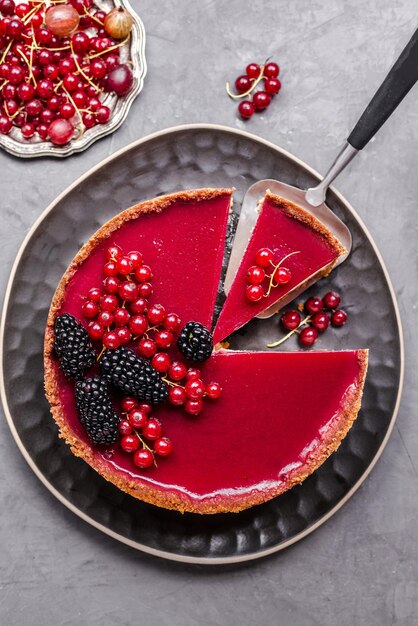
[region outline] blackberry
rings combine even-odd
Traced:
[[[114,350],[106,350],[103,355],[100,361],[101,372],[108,382],[121,390],[127,395],[132,395],[142,400],[155,404],[166,401],[168,397],[168,386],[161,378],[158,372],[149,363],[146,359],[136,356],[133,351],[125,347],[121,347]]]
[[[89,436],[94,444],[111,444],[116,442],[119,437],[118,429],[119,417],[113,408],[108,387],[105,380],[97,376],[97,377],[80,380],[76,383],[75,390],[76,405],[79,417]]]
[[[59,360],[61,368],[66,376],[73,379],[79,379],[83,376],[83,372],[94,364],[96,355],[91,342],[85,329],[72,315],[65,313],[56,317],[54,324],[54,336],[55,340],[54,345],[55,352]]]
[[[213,339],[209,330],[199,322],[189,321],[183,328],[178,338],[177,344],[179,349],[185,357],[186,359],[196,361],[203,361],[209,358],[213,349]]]

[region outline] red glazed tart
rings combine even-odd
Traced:
[[[214,330],[214,343],[220,342],[259,314],[274,305],[279,309],[291,299],[292,291],[312,278],[316,280],[329,274],[340,256],[346,253],[345,249],[325,226],[312,215],[300,207],[268,191],[261,205],[260,213],[235,277]],[[247,294],[249,269],[257,265],[257,253],[263,249],[271,252],[272,259],[264,269],[265,273],[264,288],[258,287],[263,293],[256,301],[249,301]],[[269,291],[269,280],[267,276],[279,264],[289,272],[286,282],[279,284],[274,280]]]
[[[205,409],[198,415],[190,415],[169,403],[158,404],[152,408],[152,420],[160,420],[174,445],[173,453],[142,470],[127,449],[137,442],[127,439],[125,449],[119,441],[106,446],[94,444],[81,424],[74,393],[74,382],[64,376],[54,350],[54,320],[65,313],[83,321],[84,296],[101,282],[104,259],[109,246],[117,245],[126,250],[139,250],[154,272],[152,303],[158,302],[181,317],[183,323],[194,321],[210,327],[219,283],[232,189],[205,189],[174,194],[143,203],[123,212],[100,229],[79,252],[60,282],[50,309],[45,338],[45,386],[53,417],[74,454],[81,457],[107,480],[131,495],[154,505],[185,512],[205,513],[236,512],[271,499],[302,481],[320,466],[339,445],[355,419],[359,410],[367,366],[367,351],[281,353],[220,351],[197,365],[205,382],[216,381],[221,392],[205,398]],[[85,375],[95,374],[98,367],[94,366]],[[122,399],[116,398],[115,406],[120,409]]]

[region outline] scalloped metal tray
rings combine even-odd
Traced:
[[[12,270],[4,304],[0,338],[1,362],[0,388],[6,416],[17,445],[36,475],[57,498],[85,521],[118,540],[145,552],[179,561],[215,564],[250,560],[278,551],[306,536],[338,511],[365,479],[385,447],[396,417],[403,379],[403,350],[402,333],[396,301],[383,261],[365,226],[346,200],[332,189],[327,202],[350,228],[353,236],[353,249],[348,260],[310,291],[324,293],[331,287],[343,293],[350,312],[349,322],[339,331],[325,333],[317,343],[318,349],[370,348],[370,363],[362,409],[356,422],[337,452],[301,485],[271,501],[238,514],[203,516],[176,513],[145,504],[121,492],[98,475],[83,461],[74,457],[64,442],[58,439],[56,426],[50,416],[43,389],[42,344],[47,313],[54,290],[67,265],[79,248],[101,224],[123,208],[147,198],[184,188],[235,185],[234,210],[239,211],[240,203],[248,186],[258,179],[278,176],[290,184],[307,187],[317,182],[318,174],[287,152],[258,137],[226,127],[196,124],[166,130],[149,136],[128,146],[89,171],[66,190],[45,210],[26,237]],[[234,340],[232,348],[262,349],[278,333],[276,317],[265,320],[253,320]],[[282,349],[299,349],[296,342],[289,341]]]
[[[119,98],[114,94],[108,93],[102,102],[112,110],[112,116],[107,124],[98,124],[90,129],[86,129],[83,135],[79,138],[74,139],[64,146],[56,146],[48,141],[41,141],[35,138],[26,140],[21,137],[18,129],[14,128],[8,135],[0,135],[0,146],[15,156],[25,158],[48,156],[65,157],[84,150],[97,140],[115,131],[125,121],[134,100],[142,90],[147,69],[145,54],[145,31],[143,23],[130,4],[128,0],[95,0],[95,5],[100,9],[108,12],[112,7],[123,7],[129,10],[134,20],[129,43],[120,48],[120,56],[122,64],[130,61],[134,80],[132,88],[127,95]]]

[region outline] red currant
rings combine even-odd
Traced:
[[[238,106],[238,111],[242,118],[247,119],[251,118],[255,112],[255,108],[252,102],[248,100],[243,100],[245,101],[240,102]]]
[[[246,73],[249,78],[256,79],[259,77],[261,68],[258,64],[254,63],[251,63],[247,65],[246,69]]]
[[[58,118],[51,122],[48,128],[48,134],[50,139],[54,144],[59,145],[63,145],[69,142],[72,138],[74,134],[74,128],[70,121],[68,120]],[[39,87],[40,83],[38,83],[38,94],[39,92]]]
[[[264,70],[264,76],[268,77],[269,78],[276,78],[279,74],[280,69],[278,65],[274,62],[270,62],[265,65]]]
[[[163,373],[167,372],[171,363],[171,359],[166,353],[162,352],[160,353],[156,353],[152,359],[151,364],[158,372]]]
[[[103,336],[104,332],[104,328],[98,321],[94,321],[89,323],[88,328],[88,334],[91,339],[95,341],[101,340]]]
[[[28,139],[29,138],[33,137],[33,136],[35,132],[35,128],[33,124],[31,123],[25,123],[21,128],[21,132],[23,136],[24,137]]]
[[[265,272],[263,268],[261,267],[255,266],[251,266],[253,267],[250,267],[247,273],[246,280],[248,284],[252,285],[256,285],[260,284],[264,281],[265,277]]]
[[[325,308],[330,310],[335,309],[340,305],[341,299],[340,295],[336,292],[330,291],[325,294],[322,299]]]
[[[271,77],[266,79],[264,85],[264,89],[267,94],[271,95],[275,95],[280,91],[281,87],[281,83],[279,79],[274,77]]]
[[[106,294],[101,297],[100,302],[100,307],[102,311],[114,312],[118,306],[118,299],[115,295],[111,294]]]
[[[134,336],[141,336],[147,331],[148,327],[148,323],[147,318],[143,315],[139,314],[131,317],[129,321],[129,327],[131,331]]]
[[[128,396],[127,396],[123,398],[121,403],[122,409],[125,412],[130,412],[130,411],[138,406],[138,403],[136,399],[132,397]]]
[[[222,388],[220,384],[216,382],[212,382],[207,385],[206,389],[206,393],[209,398],[214,399],[218,399],[220,396],[222,392]]]
[[[171,347],[174,338],[173,334],[169,331],[165,330],[161,330],[156,333],[155,337],[155,341],[158,347],[163,349],[167,349]]]
[[[135,465],[141,469],[146,469],[152,466],[154,462],[154,457],[151,451],[144,448],[139,450],[134,453],[133,457],[133,461]]]
[[[163,431],[161,423],[155,418],[150,418],[146,424],[143,429],[143,434],[147,439],[151,440],[155,440],[161,437]]]
[[[113,323],[114,319],[114,318],[113,314],[109,311],[104,310],[99,313],[97,321],[101,324],[106,327],[108,327]]]
[[[115,276],[108,276],[108,277],[104,279],[103,283],[106,293],[115,294],[117,294],[119,290],[120,282]]]
[[[201,379],[194,379],[187,382],[185,386],[185,390],[187,397],[193,400],[198,400],[196,399],[202,398],[205,392],[205,385]]]
[[[158,325],[163,323],[166,317],[166,312],[163,306],[159,304],[155,304],[149,308],[147,312],[147,316],[149,320],[152,325]]]
[[[197,415],[202,411],[203,407],[203,403],[201,399],[194,400],[190,399],[185,403],[184,407],[187,413],[191,415]]]
[[[278,267],[274,272],[274,280],[278,285],[282,284],[286,284],[290,281],[292,276],[290,270],[284,267]]]
[[[318,338],[318,331],[314,328],[311,327],[307,327],[302,330],[301,331],[299,335],[299,340],[301,344],[302,345],[306,347],[312,346],[315,343]]]
[[[99,302],[100,298],[101,298],[102,294],[101,290],[97,288],[91,288],[88,292],[87,296],[89,300],[96,303]]]
[[[175,332],[179,330],[181,324],[181,320],[180,319],[176,314],[172,313],[171,313],[166,316],[166,317],[164,321],[164,327],[168,330],[172,332]]]
[[[141,356],[145,357],[150,358],[156,353],[157,349],[156,343],[152,340],[150,339],[144,338],[139,341],[138,346],[138,352]]]
[[[187,371],[186,375],[186,379],[188,380],[199,379],[201,378],[201,371],[195,368],[189,368]]]
[[[256,265],[260,267],[265,268],[269,267],[273,261],[274,254],[273,254],[272,250],[271,250],[267,248],[262,248],[257,251],[255,258]]]
[[[135,275],[137,280],[141,283],[145,283],[149,282],[152,277],[152,271],[150,267],[146,265],[140,265],[136,270]]]
[[[139,409],[144,412],[148,415],[152,412],[152,405],[149,403],[142,403],[139,405]]]
[[[130,251],[127,255],[127,256],[131,261],[133,268],[134,269],[135,269],[140,266],[143,262],[143,258],[141,253],[137,251]]]
[[[116,326],[121,327],[125,326],[129,323],[130,319],[130,315],[128,311],[124,308],[117,308],[114,314],[114,322]]]
[[[328,327],[330,322],[329,316],[324,312],[317,312],[313,317],[311,321],[312,326],[318,331],[320,332],[324,332]]]
[[[145,298],[149,298],[152,296],[153,292],[153,288],[151,284],[149,283],[143,283],[139,285],[138,294],[139,292],[140,297]]]
[[[186,393],[183,387],[177,386],[173,387],[170,387],[169,392],[169,400],[173,405],[178,406],[183,405],[186,400]]]
[[[117,260],[117,265],[118,273],[123,274],[121,275],[126,275],[130,274],[133,270],[133,266],[131,261],[128,257],[124,256]]]
[[[103,336],[103,344],[105,348],[111,349],[115,349],[119,347],[120,345],[120,340],[116,332],[114,331],[107,331]]]
[[[128,415],[128,419],[129,423],[133,428],[138,429],[142,429],[146,424],[148,420],[147,414],[138,408],[133,408]]]
[[[115,330],[117,336],[119,340],[119,345],[125,345],[130,341],[131,337],[131,333],[127,327],[120,327]]]
[[[246,289],[246,298],[251,302],[256,302],[258,301],[262,298],[264,294],[264,290],[262,286],[260,285],[249,285]]]
[[[164,437],[156,440],[154,444],[154,451],[160,456],[165,457],[170,455],[173,449],[173,445],[170,439]]]
[[[305,302],[304,307],[307,312],[312,315],[319,312],[323,310],[323,303],[321,299],[321,298],[314,296],[315,297],[311,297]]]
[[[130,310],[134,313],[145,313],[147,310],[148,304],[147,300],[141,297],[134,301],[134,302],[130,303]]]
[[[122,257],[123,255],[122,249],[117,245],[113,243],[106,251],[106,259],[109,261],[116,261]]]
[[[85,301],[82,307],[82,312],[85,318],[93,318],[97,316],[99,312],[99,308],[97,303],[88,300],[86,301]]]
[[[121,299],[128,302],[135,301],[138,296],[138,287],[136,283],[132,281],[125,281],[120,284],[118,292]]]
[[[182,363],[178,361],[174,361],[171,365],[168,371],[168,374],[170,378],[174,381],[179,381],[186,377],[187,371],[187,370],[186,366]]]
[[[118,270],[117,265],[115,261],[108,261],[104,266],[103,271],[104,275],[108,277],[112,276],[113,277],[117,275],[118,274]]]
[[[282,325],[285,330],[292,331],[296,329],[300,325],[301,321],[301,315],[297,311],[293,310],[285,311],[281,316],[281,321],[280,319]]]
[[[133,430],[131,425],[128,420],[121,420],[118,425],[118,430],[120,434],[125,435],[129,435],[131,434]]]
[[[249,90],[251,87],[252,82],[251,81],[249,77],[245,75],[243,75],[238,77],[235,81],[235,87],[238,93],[242,94]]]
[[[120,440],[120,445],[122,449],[126,452],[131,453],[135,451],[139,448],[140,442],[137,436],[136,436],[132,434],[128,434],[123,436]]]
[[[264,91],[256,91],[253,97],[253,103],[256,109],[257,110],[262,111],[260,110],[265,110],[269,105],[271,101],[271,96],[267,93]]]
[[[346,323],[347,319],[347,313],[340,309],[339,310],[335,310],[331,315],[331,319],[332,325],[336,327],[340,327],[344,325]]]

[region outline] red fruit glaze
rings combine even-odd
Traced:
[[[242,326],[259,313],[286,296],[288,292],[311,276],[328,266],[339,256],[339,250],[331,246],[329,242],[316,231],[298,219],[283,206],[272,197],[267,196],[263,202],[261,211],[248,245],[220,315],[214,331],[214,343],[217,343]],[[286,266],[291,272],[292,278],[288,283],[272,289],[270,295],[254,303],[247,300],[245,291],[246,277],[249,267],[254,264],[254,259],[259,266],[261,258],[256,258],[257,252],[267,246],[274,254],[274,260],[277,264],[288,253],[301,251],[285,260]]]
[[[125,453],[115,443],[111,459],[105,451],[94,448],[94,454],[122,478],[142,484],[152,484],[162,492],[181,494],[187,501],[226,504],[241,496],[262,490],[265,495],[285,484],[293,474],[317,449],[330,427],[338,427],[342,418],[340,409],[343,397],[359,386],[359,353],[355,351],[340,352],[259,353],[218,353],[211,356],[202,366],[203,380],[217,380],[223,389],[222,396],[215,402],[206,401],[197,423],[169,404],[153,407],[154,414],[163,420],[177,451],[145,475],[136,470],[133,458]],[[64,404],[67,421],[78,437],[89,446],[88,438],[76,414],[72,384],[60,385],[60,399]],[[269,433],[267,446],[265,429],[254,428],[254,415],[268,425]],[[242,451],[250,449],[254,454],[243,456]]]

